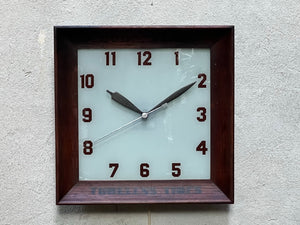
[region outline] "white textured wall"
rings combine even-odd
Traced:
[[[218,0],[214,1],[204,0],[138,0],[134,1],[124,0],[55,0],[51,1],[39,0],[0,0],[0,11],[0,138],[0,224],[26,224],[30,225],[63,224],[142,224],[180,225],[184,224],[205,225],[249,224],[300,225],[300,47],[300,0],[294,0]],[[217,205],[143,206],[55,206],[55,158],[54,111],[53,25],[127,25],[129,24],[155,25],[188,25],[235,25],[235,204],[228,206]]]

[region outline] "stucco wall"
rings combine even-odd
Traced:
[[[51,1],[39,0],[1,0],[0,9],[0,116],[0,152],[0,224],[73,224],[160,224],[167,225],[191,224],[208,225],[245,224],[300,225],[300,65],[300,0],[250,0],[246,1],[234,0],[200,1],[176,0],[139,0],[135,1],[115,0],[92,1],[88,0],[55,0]],[[53,31],[53,25],[129,25],[127,24],[146,25],[235,25],[235,204],[228,206],[224,205],[134,206],[55,206],[55,157]]]

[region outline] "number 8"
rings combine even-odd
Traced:
[[[91,155],[93,152],[93,147],[92,149],[93,145],[93,142],[89,140],[87,140],[83,142],[83,153],[86,155]]]

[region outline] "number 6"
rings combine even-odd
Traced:
[[[140,176],[143,177],[148,177],[149,175],[149,171],[148,167],[149,169],[149,164],[147,163],[142,163],[140,166]]]

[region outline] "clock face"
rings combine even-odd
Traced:
[[[151,180],[210,179],[210,49],[196,48],[165,48],[143,49],[129,49],[78,49],[78,116],[79,158],[79,180]],[[149,113],[143,115],[129,107],[125,107],[117,100],[112,98],[116,92],[127,99],[142,112]],[[190,85],[184,91],[166,104],[156,107],[160,103],[169,96],[186,86]]]

